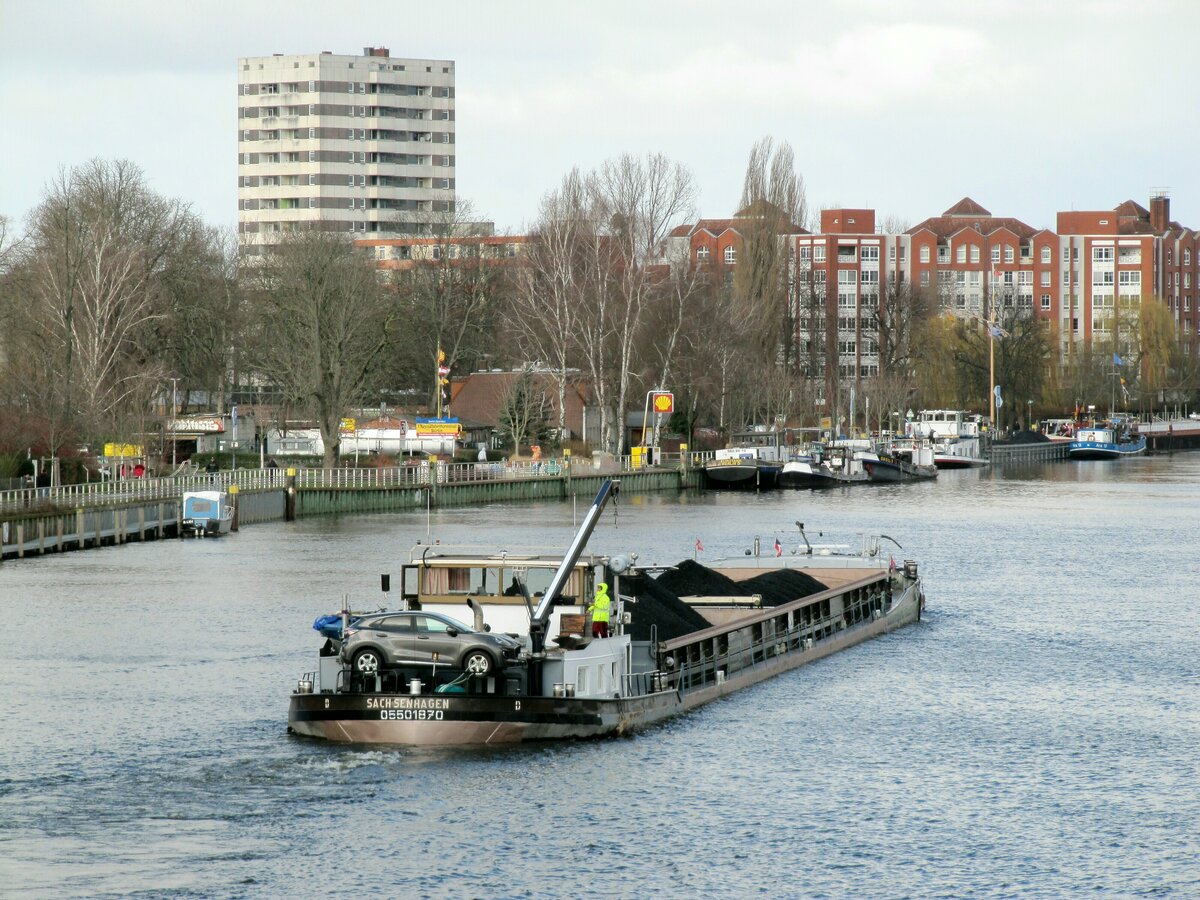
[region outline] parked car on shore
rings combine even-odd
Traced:
[[[341,644],[341,656],[357,675],[374,675],[386,668],[405,666],[448,666],[462,669],[473,675],[487,675],[516,660],[521,648],[520,642],[509,636],[476,631],[455,619],[436,613],[411,611],[366,615],[351,623],[345,631]]]

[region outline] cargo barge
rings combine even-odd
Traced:
[[[794,555],[760,559],[755,553],[712,569],[734,585],[784,569],[814,577],[826,588],[768,607],[756,595],[681,597],[701,627],[668,635],[666,624],[645,624],[655,599],[622,591],[622,584],[649,577],[635,555],[583,555],[583,548],[617,483],[605,481],[566,554],[469,553],[429,544],[413,553],[401,576],[402,612],[358,618],[346,611],[320,651],[317,670],[304,674],[290,698],[289,732],[334,742],[407,745],[478,745],[624,735],[920,619],[925,602],[915,561],[897,566],[873,538],[852,554],[805,546]],[[610,634],[593,637],[587,602],[602,580],[613,598]],[[387,632],[387,624],[407,619],[450,622],[444,644],[418,631]],[[478,652],[469,663],[456,658],[454,645],[520,648],[478,665]],[[370,647],[399,647],[392,665],[374,668]],[[473,618],[473,626],[460,625],[457,616]]]

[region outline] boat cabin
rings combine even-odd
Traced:
[[[181,509],[180,530],[182,534],[200,536],[217,536],[229,533],[232,524],[233,510],[227,492],[219,490],[187,491],[182,496]]]
[[[439,612],[469,622],[474,615],[468,597],[480,606],[485,626],[497,632],[529,635],[530,611],[521,588],[523,582],[534,606],[547,590],[561,561],[561,556],[529,554],[485,554],[435,545],[419,545],[410,552],[410,561],[401,568],[401,598],[406,608]],[[579,633],[583,617],[600,581],[607,580],[615,611],[618,600],[618,575],[604,572],[608,557],[581,556],[568,577],[547,628],[547,640],[555,640],[562,631],[563,618],[567,617],[567,633]]]

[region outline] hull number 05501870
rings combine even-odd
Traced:
[[[380,711],[380,719],[394,721],[438,721],[443,720],[444,710],[414,709],[385,709]]]

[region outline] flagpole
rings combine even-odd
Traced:
[[[989,322],[988,330],[989,340],[989,372],[990,388],[989,392],[990,404],[990,420],[993,431],[996,431],[996,421],[994,364],[994,333]]]
[[[989,302],[987,330],[989,339],[989,393],[990,413],[989,422],[994,433],[996,429],[995,412],[994,348],[994,335],[992,324],[995,318],[995,301],[996,279],[995,264],[993,263],[991,269],[991,281],[988,298]]]

